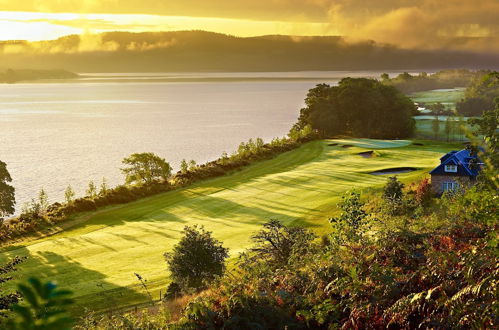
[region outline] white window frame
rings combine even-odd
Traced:
[[[449,165],[445,165],[445,172],[457,173],[457,165],[453,164],[447,164]]]
[[[457,182],[453,181],[447,181],[442,183],[442,187],[444,192],[447,191],[454,191],[458,189],[459,188],[459,184]]]

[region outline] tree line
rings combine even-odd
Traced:
[[[326,84],[320,84],[310,90],[305,100],[306,107],[300,110],[300,115],[294,129],[303,129],[308,125],[314,130],[318,131],[322,137],[331,137],[345,135],[353,137],[361,137],[387,139],[406,138],[413,135],[415,124],[412,115],[416,113],[416,107],[410,99],[392,86],[388,86],[374,79],[360,78],[343,78],[336,87]]]
[[[73,188],[70,184],[64,191],[64,201],[50,204],[48,196],[44,189],[40,190],[38,196],[22,206],[20,215],[6,221],[2,220],[15,212],[15,189],[9,184],[12,180],[5,163],[0,162],[0,244],[47,227],[52,227],[61,222],[65,221],[70,216],[80,212],[93,211],[103,206],[126,203],[145,197],[180,188],[200,180],[222,176],[257,161],[271,158],[278,154],[294,149],[306,142],[317,138],[309,126],[300,130],[291,130],[289,137],[275,138],[266,144],[261,138],[253,139],[241,143],[236,151],[229,155],[226,151],[216,160],[203,164],[197,164],[192,160],[188,162],[184,159],[180,165],[180,171],[173,175],[171,165],[167,160],[149,152],[132,154],[122,160],[122,166],[121,171],[124,175],[125,183],[112,188],[108,186],[105,177],[98,187],[94,181],[90,181],[83,197],[77,197]]]
[[[382,74],[380,77],[382,83],[395,87],[402,92],[406,94],[436,89],[443,89],[469,86],[474,79],[481,76],[488,71],[483,70],[477,71],[472,71],[464,69],[451,69],[447,70],[442,70],[432,74],[424,72],[417,74],[411,74],[407,72],[404,72],[392,78],[386,73]]]

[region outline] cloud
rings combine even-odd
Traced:
[[[324,20],[327,16],[327,9],[331,1],[327,0],[212,0],[167,0],[163,1],[153,0],[32,0],[0,0],[0,9],[7,11],[27,11],[53,13],[64,13],[68,12],[81,13],[126,14],[146,14],[172,16],[187,16],[254,19],[259,20],[278,20],[311,21]]]
[[[499,0],[477,0],[473,1],[453,0],[403,0],[399,1],[387,0],[380,0],[368,3],[362,0],[339,0],[329,8],[329,22],[339,30],[341,34],[356,39],[370,39],[380,42],[389,43],[408,48],[422,48],[427,49],[446,48],[468,50],[499,51],[499,42],[491,43],[491,39],[496,39],[499,34]]]
[[[339,34],[355,40],[364,40],[369,39],[408,48],[423,48],[427,49],[442,48],[499,52],[499,0],[250,0],[185,0],[179,1],[135,0],[0,0],[0,9],[8,11],[28,11],[48,13],[73,13],[86,16],[101,14],[137,15],[141,14],[162,17],[185,17],[181,24],[172,24],[188,30],[187,22],[192,25],[191,29],[202,29],[245,36],[250,31],[270,31],[302,35],[309,33],[320,34]],[[86,19],[63,20],[56,22],[54,17],[52,23],[68,27],[84,29],[88,27],[101,31],[112,29],[135,31],[149,29],[158,31],[153,23],[135,20],[133,24]],[[208,18],[221,21],[216,24],[206,24]],[[169,27],[162,30],[173,29]]]

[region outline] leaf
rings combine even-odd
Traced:
[[[23,318],[25,322],[29,324],[33,324],[34,323],[34,319],[32,314],[29,308],[24,306],[16,305],[11,308],[19,315]]]
[[[29,304],[35,308],[39,308],[39,304],[36,293],[29,287],[23,284],[18,284],[18,289],[21,293],[24,298],[26,299]]]
[[[43,287],[41,282],[39,279],[32,277],[31,276],[28,280],[28,281],[31,285],[36,291],[39,295],[41,295],[43,291]]]

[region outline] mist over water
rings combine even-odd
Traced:
[[[37,195],[42,186],[46,191],[51,201],[62,201],[65,188],[71,184],[79,196],[83,196],[89,180],[94,180],[98,185],[104,176],[111,187],[123,183],[123,177],[119,169],[123,158],[134,152],[154,152],[169,161],[176,171],[183,158],[201,163],[218,158],[223,151],[233,152],[240,142],[253,138],[260,137],[267,141],[278,136],[284,136],[296,120],[307,91],[318,83],[336,83],[341,77],[350,76],[378,77],[381,72],[331,72],[327,73],[314,73],[238,74],[238,81],[196,81],[196,74],[190,74],[188,82],[149,81],[143,82],[130,81],[132,75],[125,75],[122,82],[117,82],[115,76],[111,82],[100,82],[87,79],[77,83],[57,83],[0,85],[0,160],[6,162],[16,188],[17,210],[26,202]],[[202,79],[220,77],[224,74],[197,74]],[[264,79],[244,81],[255,77]],[[158,75],[150,75],[156,80]]]

